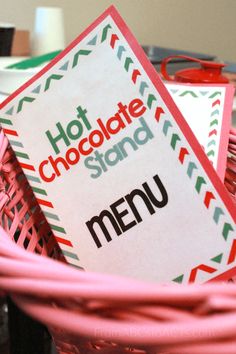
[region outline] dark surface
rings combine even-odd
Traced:
[[[181,50],[174,49],[170,48],[155,46],[144,46],[146,45],[142,46],[144,50],[150,61],[154,64],[160,64],[163,59],[169,56],[176,55],[184,55],[199,59],[212,61],[216,58],[214,55],[206,54]],[[180,58],[176,58],[173,62],[190,62],[186,59]]]
[[[13,39],[13,36],[15,31],[14,27],[7,27],[5,28],[0,26],[0,56],[9,56],[11,55],[11,51]]]
[[[51,350],[51,339],[45,327],[27,316],[21,311],[17,307],[9,298],[8,301],[9,335],[9,354],[49,354]]]
[[[217,59],[214,55],[210,55],[194,52],[187,51],[155,46],[146,46],[142,46],[148,58],[158,72],[160,72],[161,63],[163,59],[172,55],[186,55],[195,58],[210,61]],[[195,62],[192,62],[186,59],[181,58],[177,58],[170,61],[167,65],[167,70],[170,75],[173,75],[175,72],[185,68],[200,67],[200,65]]]

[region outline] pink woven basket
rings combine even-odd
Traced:
[[[4,134],[0,132],[0,150],[1,188],[0,205],[2,226],[0,230],[0,290],[2,295],[9,294],[21,309],[47,326],[52,334],[59,353],[150,353],[179,353],[198,354],[236,353],[236,288],[234,284],[210,283],[199,286],[195,285],[181,286],[176,285],[164,286],[146,283],[123,278],[85,272],[66,265],[51,231],[40,209]],[[234,201],[236,192],[236,131],[231,128],[225,185]]]
[[[230,132],[228,150],[228,154],[226,170],[225,179],[225,185],[227,188],[234,202],[236,202],[236,130],[235,128],[231,128]]]

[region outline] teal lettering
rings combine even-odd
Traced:
[[[104,156],[104,159],[107,164],[107,165],[112,166],[116,165],[118,162],[123,160],[123,157],[117,145],[114,145],[113,148],[112,148],[108,150],[107,151]]]
[[[139,145],[143,145],[147,143],[147,141],[153,138],[154,137],[153,134],[145,121],[143,117],[138,120],[141,122],[141,127],[137,129],[136,130],[134,133],[134,138],[135,142]]]
[[[56,125],[58,129],[59,133],[56,137],[53,137],[50,131],[46,131],[46,134],[56,154],[58,154],[60,151],[56,143],[62,139],[67,147],[68,146],[70,145],[70,142],[60,122],[59,121]]]
[[[89,130],[91,129],[91,126],[88,120],[86,115],[87,111],[86,109],[82,109],[82,107],[80,106],[78,106],[77,109],[78,114],[77,117],[82,119],[82,120],[84,124],[88,131]]]
[[[98,178],[102,173],[102,169],[98,166],[91,163],[95,160],[94,159],[93,157],[87,157],[84,161],[84,165],[89,169],[97,171],[95,172],[97,173],[92,173],[90,176],[95,179],[96,178]]]
[[[124,157],[127,157],[128,155],[124,147],[124,145],[128,143],[133,149],[133,151],[134,151],[138,150],[138,147],[132,139],[133,138],[126,137],[124,138],[117,144],[121,152]]]
[[[71,140],[75,140],[80,138],[83,133],[83,127],[81,123],[77,120],[72,120],[68,125],[66,131],[68,136]]]

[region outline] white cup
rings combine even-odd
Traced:
[[[34,31],[32,41],[32,54],[33,56],[45,54],[51,52],[58,50],[61,50],[65,48],[65,40],[64,25],[63,12],[61,8],[55,7],[37,7],[35,13]]]

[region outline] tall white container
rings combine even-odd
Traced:
[[[35,16],[34,29],[32,41],[32,56],[40,55],[54,51],[61,50],[65,48],[65,36],[64,25],[63,10],[58,7],[37,7],[35,12]]]

